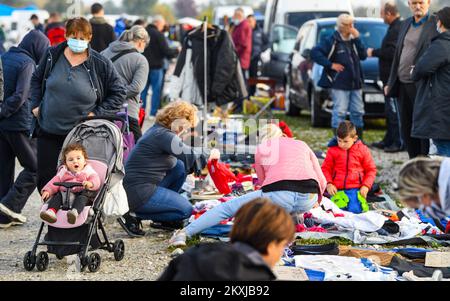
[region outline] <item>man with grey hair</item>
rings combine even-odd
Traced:
[[[410,158],[428,155],[429,149],[429,139],[418,139],[411,136],[413,121],[413,114],[417,92],[416,87],[416,83],[412,78],[411,73],[419,58],[423,55],[430,45],[432,40],[438,36],[436,17],[430,14],[429,9],[431,4],[431,0],[407,0],[413,16],[404,21],[401,28],[388,83],[385,89],[385,94],[389,97],[398,97],[401,126],[404,141]]]
[[[148,91],[151,84],[152,89],[152,95],[150,116],[155,116],[160,106],[162,83],[164,75],[164,58],[171,59],[178,55],[178,49],[170,49],[164,34],[162,33],[166,25],[166,21],[163,16],[157,15],[152,18],[152,23],[148,25],[146,29],[150,38],[150,44],[145,50],[143,54],[147,59],[149,66],[149,70],[148,79],[144,89],[141,95],[141,98],[143,102],[143,107],[145,110]]]
[[[368,48],[368,57],[375,57],[379,58],[379,70],[380,78],[384,86],[386,86],[389,79],[390,72],[394,57],[401,25],[400,15],[394,2],[386,2],[380,12],[380,16],[389,27],[382,43],[381,48],[377,49]],[[386,123],[387,127],[385,135],[382,141],[376,142],[371,146],[382,149],[386,152],[391,153],[402,151],[404,147],[401,137],[400,124],[397,99],[395,98],[385,96],[385,107]]]
[[[350,111],[350,120],[357,127],[358,136],[362,139],[363,128],[364,126],[363,116],[365,112],[362,96],[363,75],[360,61],[367,59],[367,51],[359,37],[361,35],[354,26],[354,21],[353,17],[347,14],[343,14],[338,17],[337,24],[337,29],[334,34],[323,42],[312,49],[311,54],[312,60],[318,64],[324,67],[321,78],[319,82],[319,86],[327,89],[331,88],[331,96],[333,101],[332,124],[333,131],[335,132],[339,124],[346,119],[347,112]]]

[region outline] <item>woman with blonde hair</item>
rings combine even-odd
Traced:
[[[192,205],[187,199],[178,193],[186,179],[187,174],[192,173],[197,164],[202,168],[207,164],[203,155],[194,153],[194,149],[182,142],[181,135],[195,126],[197,122],[195,106],[183,101],[177,101],[169,104],[158,112],[155,123],[142,137],[131,153],[125,167],[126,174],[123,181],[124,188],[127,194],[130,211],[135,213],[136,217],[126,214],[119,222],[130,236],[141,236],[145,234],[140,227],[140,220],[151,220],[167,227],[182,227],[182,221],[190,216],[192,212]]]
[[[408,206],[414,208],[421,208],[429,216],[434,219],[440,220],[444,219],[448,221],[450,214],[450,159],[434,159],[421,157],[412,160],[406,163],[402,168],[399,174],[398,193],[401,200]]]
[[[256,198],[267,198],[291,213],[308,211],[320,200],[327,184],[316,156],[305,142],[285,137],[279,127],[273,124],[267,124],[259,133],[261,142],[256,151],[255,158],[255,169],[262,189],[239,197],[222,204],[208,211],[185,228],[176,232],[170,240],[172,246],[184,246],[186,239],[218,224],[223,220],[233,217],[242,206]]]

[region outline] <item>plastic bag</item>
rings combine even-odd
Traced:
[[[123,183],[124,182],[120,181],[106,192],[105,198],[105,202],[103,207],[103,211],[106,216],[111,217],[119,217],[123,215],[129,211],[128,201],[126,193],[123,187]]]

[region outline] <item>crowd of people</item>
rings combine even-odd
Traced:
[[[21,212],[36,187],[49,208],[41,213],[42,220],[53,223],[61,203],[59,190],[53,184],[57,181],[82,181],[83,187],[78,189],[76,206],[71,210],[69,223],[74,224],[78,215],[98,187],[98,178],[87,163],[86,149],[79,145],[71,145],[62,150],[65,139],[81,118],[114,115],[126,105],[132,133],[137,143],[126,162],[123,186],[126,192],[130,211],[118,221],[130,236],[144,236],[141,220],[150,220],[177,229],[169,243],[174,246],[184,246],[187,239],[235,215],[235,222],[230,236],[232,244],[199,245],[173,261],[161,278],[168,280],[204,280],[201,265],[218,267],[213,278],[250,280],[275,279],[271,269],[279,259],[285,246],[293,240],[294,225],[290,214],[305,212],[319,205],[324,195],[333,198],[343,191],[348,197],[348,207],[363,213],[368,205],[364,202],[375,181],[376,167],[369,149],[363,142],[364,108],[361,89],[363,80],[360,62],[368,57],[378,57],[386,96],[387,133],[383,140],[375,145],[389,152],[400,151],[405,147],[411,159],[402,169],[399,176],[399,197],[412,207],[423,207],[429,215],[440,218],[450,215],[450,159],[423,158],[429,154],[430,138],[441,156],[450,156],[449,106],[450,68],[450,7],[445,7],[435,14],[429,12],[430,0],[408,0],[413,16],[401,22],[396,6],[387,3],[382,10],[382,17],[390,27],[380,49],[366,49],[353,24],[353,17],[345,14],[338,18],[336,32],[327,40],[313,49],[311,55],[313,60],[325,68],[319,85],[330,88],[333,100],[332,127],[336,136],[330,143],[325,161],[321,167],[316,156],[306,143],[286,136],[276,124],[270,124],[260,131],[261,139],[255,155],[255,170],[262,188],[219,205],[184,228],[184,222],[192,213],[192,205],[180,192],[187,176],[204,168],[208,162],[204,154],[199,154],[182,139],[199,123],[196,106],[180,99],[160,109],[164,75],[164,60],[176,57],[180,50],[170,48],[163,33],[166,23],[163,17],[157,15],[149,25],[139,22],[116,36],[116,30],[105,21],[103,7],[97,3],[92,6],[92,19],[72,18],[63,23],[58,14],[52,14],[45,29],[36,17],[31,18],[35,28],[28,33],[17,47],[13,47],[0,57],[0,157],[3,163],[0,173],[0,228],[26,223],[27,219]],[[267,40],[252,15],[246,18],[242,9],[236,9],[230,32],[244,73],[256,76],[259,55],[269,46]],[[150,86],[152,91],[150,116],[154,116],[154,125],[143,134],[138,121],[141,109],[145,109]],[[15,158],[24,168],[15,180]],[[64,168],[55,176],[61,151]]]

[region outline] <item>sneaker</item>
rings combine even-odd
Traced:
[[[67,219],[70,224],[75,224],[78,217],[78,213],[76,209],[72,209],[67,212]]]
[[[23,215],[19,213],[17,213],[13,211],[3,204],[0,203],[0,211],[7,216],[11,218],[11,220],[16,221],[23,223],[27,222],[27,218]]]
[[[10,218],[2,214],[0,214],[0,229],[4,229],[8,228],[12,226],[12,222]]]
[[[184,228],[184,222],[182,221],[175,221],[173,222],[152,222],[150,226],[152,228],[166,230],[172,231]]]
[[[45,221],[49,223],[55,223],[57,221],[57,217],[55,212],[52,210],[49,209],[40,213],[40,218]]]
[[[403,150],[402,148],[395,146],[392,146],[384,148],[384,152],[389,153],[393,153],[402,152]]]
[[[378,141],[380,142],[375,142],[370,145],[371,147],[381,149],[383,150],[385,147],[385,143],[382,141]]]
[[[146,232],[142,230],[143,226],[141,220],[136,217],[131,216],[128,212],[126,214],[119,218],[117,220],[122,227],[130,237],[141,237],[145,236]]]
[[[173,235],[169,241],[169,246],[177,247],[186,246],[186,241],[187,237],[186,233],[184,229],[179,230],[175,231]]]

